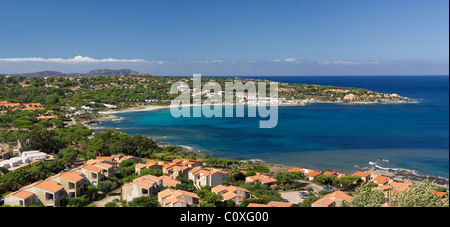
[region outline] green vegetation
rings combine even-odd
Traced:
[[[400,191],[396,190],[392,191],[389,199],[385,199],[384,193],[380,190],[376,190],[372,188],[370,184],[364,184],[359,187],[356,195],[351,202],[344,205],[351,207],[381,207],[385,205],[395,207],[449,207],[448,194],[446,195],[444,199],[433,193],[439,188],[434,183],[427,180],[420,182],[415,184],[408,188],[404,191]]]
[[[160,206],[156,195],[150,195],[148,196],[140,197],[136,198],[129,202],[128,203],[128,207],[158,207]]]

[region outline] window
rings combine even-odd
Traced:
[[[74,183],[70,183],[69,181],[69,189],[75,189],[75,184]]]
[[[142,189],[142,194],[144,195],[148,195],[149,194],[149,190],[145,189]]]
[[[20,200],[20,207],[24,207],[24,201]]]
[[[92,173],[92,179],[97,179],[98,175],[96,173]]]
[[[54,195],[49,193],[44,194],[46,195],[46,200],[49,201],[53,201],[54,197]]]

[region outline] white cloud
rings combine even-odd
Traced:
[[[277,59],[271,60],[271,62],[276,63],[287,62],[289,63],[298,62],[296,58],[288,58],[286,59]]]
[[[317,64],[324,65],[371,65],[388,64],[396,64],[393,62],[381,62],[377,61],[367,62],[347,61],[316,61]]]
[[[139,63],[146,62],[145,60],[141,59],[115,59],[111,58],[103,59],[96,59],[88,57],[80,56],[76,56],[73,58],[66,59],[60,58],[7,58],[0,58],[0,62],[20,63],[27,62],[33,62],[54,63],[70,64],[85,63]]]
[[[230,64],[247,63],[252,64],[267,63],[268,61],[230,61],[214,60],[192,61],[167,61],[153,60],[149,61],[142,59],[117,59],[111,58],[101,59],[97,59],[89,57],[80,56],[76,56],[73,58],[64,59],[62,58],[42,58],[38,57],[32,58],[0,58],[0,63],[52,63],[69,64],[92,63],[96,64],[107,63],[146,63],[158,65],[172,64],[183,64],[187,65],[196,64]],[[287,58],[285,59],[277,59],[271,60],[268,62],[275,63],[288,63],[307,64],[330,65],[368,65],[391,64],[397,64],[392,62],[383,62],[375,61],[369,62],[347,61],[333,60],[335,61],[301,61],[294,58]]]

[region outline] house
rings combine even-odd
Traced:
[[[4,201],[5,205],[23,207],[28,207],[35,204],[36,199],[37,199],[35,194],[31,192],[25,191],[17,191],[12,193],[11,193],[4,197]]]
[[[246,206],[249,208],[261,208],[261,207],[265,208],[270,207],[269,205],[261,204],[254,203],[250,203]]]
[[[345,94],[344,100],[352,100],[350,101],[355,100],[358,98],[356,95],[352,94],[347,94],[346,96]]]
[[[215,170],[202,167],[196,167],[194,168],[188,172],[188,179],[192,180],[197,188],[200,188],[206,186],[210,186],[210,187],[222,184],[227,183],[227,175],[228,173],[222,170]]]
[[[293,168],[291,169],[290,169],[286,172],[297,172],[304,173],[304,170],[300,168]]]
[[[353,176],[357,176],[361,177],[361,181],[365,183],[370,182],[371,180],[371,174],[363,172],[358,171],[354,173]]]
[[[296,207],[296,205],[288,202],[282,202],[273,201],[269,202],[268,206],[273,207]]]
[[[105,170],[104,169],[93,165],[86,164],[81,166],[75,171],[81,172],[85,177],[89,184],[96,186],[98,185],[98,182],[103,180],[104,178],[104,174],[103,174]]]
[[[323,198],[318,200],[312,204],[311,203],[311,207],[337,207],[336,202],[333,200],[327,198]]]
[[[135,198],[143,197],[144,196],[148,196],[151,194],[155,194],[159,192],[163,187],[163,180],[159,177],[158,177],[151,175],[146,175],[144,176],[136,179],[131,183],[122,186],[122,199],[126,201],[131,201]]]
[[[142,170],[151,169],[162,170],[163,166],[156,163],[151,163],[145,164],[139,163],[135,165],[135,173],[138,175],[140,175]]]
[[[249,183],[254,181],[258,181],[264,184],[271,186],[272,185],[277,184],[278,181],[274,178],[266,175],[260,174],[261,175],[256,175],[248,177],[246,177],[246,183]]]
[[[189,176],[189,171],[197,167],[202,167],[204,163],[194,160],[182,159],[184,160],[178,159],[174,159],[171,163],[167,163],[162,166],[162,170],[164,174],[168,174],[173,179],[177,179],[180,177],[188,178]]]
[[[306,175],[311,182],[313,180],[318,176],[323,174],[321,172],[311,171],[313,172],[308,172]]]
[[[393,180],[391,177],[379,176],[378,176],[373,179],[374,184],[375,183],[376,183],[381,186],[382,185],[387,185],[393,182]]]
[[[109,178],[110,177],[114,176],[117,172],[117,171],[114,164],[109,164],[110,162],[103,160],[88,160],[86,164],[95,166],[103,169],[104,170],[103,173],[104,176]]]
[[[377,187],[374,188],[382,191],[383,191],[384,194],[386,199],[389,199],[391,194],[391,189],[392,191],[393,187],[389,185],[381,185]]]
[[[187,166],[182,166],[178,164],[180,163],[170,163],[162,167],[162,169],[164,174],[168,174],[172,179],[177,179],[181,177],[186,178],[190,177],[189,176],[189,171],[193,168],[191,168]]]
[[[70,172],[63,172],[51,177],[47,179],[55,182],[64,187],[65,194],[70,198],[78,197],[82,195],[83,194],[84,186],[84,177],[82,173],[74,171]]]
[[[413,185],[413,183],[409,182],[391,182],[390,185],[391,186],[394,188],[392,189],[400,192],[404,191]]]
[[[312,204],[312,207],[342,207],[343,203],[345,202],[349,203],[352,201],[352,197],[341,191],[338,191],[334,192],[325,196],[324,198],[320,199]]]
[[[194,193],[189,192],[181,190],[177,190],[167,189],[163,191],[158,193],[158,202],[160,203],[161,207],[187,207],[192,205],[197,206],[200,204],[200,197]]]
[[[185,166],[186,166],[190,168],[200,167],[203,166],[203,163],[199,161],[193,160],[182,160],[184,161],[180,164],[178,165]]]
[[[447,193],[446,192],[442,192],[436,191],[431,194],[434,194],[440,197],[441,199],[442,197],[442,200],[446,201],[447,200],[446,195],[447,197]]]
[[[235,202],[235,204],[239,204],[245,199],[252,198],[251,192],[243,188],[233,186],[229,186],[219,185],[211,189],[211,191],[217,194],[221,194],[223,197],[223,201],[231,200]]]
[[[271,201],[268,205],[262,204],[250,203],[246,206],[249,208],[258,208],[263,207],[261,208],[274,207],[296,207],[296,205],[288,202],[281,202]]]
[[[38,151],[28,151],[26,152],[22,152],[19,157],[14,157],[10,159],[4,160],[0,162],[0,167],[9,168],[13,168],[19,166],[19,165],[28,163],[36,161],[44,161],[47,159],[48,155],[45,153]]]
[[[49,180],[41,180],[30,185],[22,190],[35,194],[35,200],[33,204],[34,205],[49,207],[55,207],[60,206],[62,201],[65,197],[64,187],[60,185],[56,182]]]
[[[163,187],[175,187],[179,184],[181,184],[181,182],[176,180],[173,180],[171,177],[167,176],[163,176],[159,177],[161,178],[163,183]]]

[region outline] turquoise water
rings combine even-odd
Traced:
[[[214,156],[240,160],[261,159],[267,162],[326,170],[330,169],[346,172],[354,171],[356,165],[366,167],[375,164],[382,167],[410,169],[420,174],[428,174],[449,178],[449,124],[448,77],[414,77],[405,76],[401,77],[260,77],[266,79],[283,82],[307,83],[365,88],[388,93],[398,93],[403,96],[424,100],[417,104],[355,105],[323,104],[313,104],[302,107],[280,107],[278,127],[271,129],[259,129],[260,118],[173,118],[168,108],[152,112],[140,112],[117,114],[124,118],[119,122],[105,122],[101,126],[115,128],[130,134],[138,134],[155,137],[166,137],[157,141],[164,143],[188,146]]]

